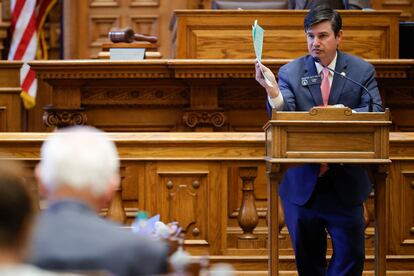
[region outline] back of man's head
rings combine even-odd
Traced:
[[[0,248],[7,249],[18,250],[25,246],[28,231],[30,227],[34,213],[32,199],[27,188],[24,183],[22,167],[17,163],[1,161],[0,164]]]
[[[41,161],[37,169],[38,176],[48,192],[53,193],[55,190],[64,186],[77,190],[90,190],[94,196],[98,197],[105,193],[114,182],[118,184],[119,176],[119,159],[115,144],[109,139],[105,133],[94,128],[83,126],[77,126],[59,130],[51,134],[41,147]]]

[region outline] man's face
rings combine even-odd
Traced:
[[[335,35],[330,22],[328,21],[324,21],[310,27],[306,32],[307,41],[309,54],[315,57],[319,57],[322,63],[326,66],[330,64],[334,57],[342,36],[342,31],[341,29],[336,37]]]

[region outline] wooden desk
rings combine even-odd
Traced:
[[[244,275],[267,275],[267,249],[263,247],[268,235],[266,220],[267,204],[265,162],[265,132],[243,133],[231,133],[109,133],[110,138],[116,142],[121,160],[122,185],[117,198],[122,200],[124,210],[128,223],[134,218],[137,209],[149,210],[150,214],[160,213],[163,220],[178,219],[181,224],[188,227],[186,245],[188,250],[195,255],[209,255],[210,262],[229,262]],[[390,157],[392,161],[386,195],[386,201],[389,223],[387,227],[387,275],[412,275],[405,273],[414,271],[414,250],[413,213],[414,191],[413,187],[414,175],[414,133],[390,133]],[[26,177],[28,183],[33,184],[32,189],[37,193],[33,172],[34,167],[39,159],[40,144],[46,139],[48,133],[0,133],[0,159],[15,159],[24,161],[27,167],[31,169]],[[256,210],[259,220],[254,233],[258,240],[245,240],[241,243],[239,237],[243,232],[237,222],[243,200],[242,190],[249,181],[253,182]],[[280,269],[292,275],[295,268],[293,252],[287,231],[284,226],[280,233]],[[373,231],[373,199],[369,198],[367,206],[369,224],[366,230],[366,271],[373,271],[374,262],[373,251],[374,236]],[[255,178],[251,172],[253,167],[257,170]],[[185,208],[179,208],[181,201]],[[107,210],[103,210],[103,214],[107,214]],[[183,185],[178,190],[178,184]]]
[[[266,135],[266,156],[268,180],[268,219],[269,235],[268,239],[269,261],[269,275],[274,276],[279,275],[279,215],[279,203],[278,188],[287,170],[287,165],[312,163],[369,164],[373,167],[372,171],[374,180],[375,198],[375,206],[374,211],[376,224],[375,229],[375,276],[386,276],[386,229],[388,220],[386,209],[386,187],[389,163],[389,128],[391,124],[389,110],[382,112],[368,112],[354,113],[348,108],[328,108],[314,107],[308,112],[273,112],[272,118],[264,127]]]
[[[258,11],[212,10],[176,10],[170,26],[173,36],[173,47],[175,54],[175,58],[219,59],[255,58],[252,40],[251,26],[256,18],[260,24],[265,30],[263,52],[263,58],[295,58],[307,53],[306,39],[303,27],[303,20],[308,11],[304,10],[262,10]],[[374,11],[344,10],[340,11],[343,21],[344,36],[340,46],[341,50],[367,59],[384,58],[398,58],[399,24],[399,18],[401,11],[378,10]]]
[[[39,80],[39,89],[36,108],[29,111],[28,131],[46,131],[59,124],[68,123],[89,124],[110,131],[137,131],[141,132],[192,131],[261,131],[268,118],[265,110],[266,98],[263,88],[255,81],[254,60],[188,60],[184,59],[172,60],[147,60],[132,62],[119,62],[99,60],[33,61],[29,63],[37,73]],[[409,131],[414,129],[414,101],[411,95],[414,84],[414,60],[388,60],[367,60],[375,65],[381,94],[386,107],[390,108],[394,124],[392,129]],[[263,61],[276,73],[283,64],[291,60],[274,59]],[[45,127],[42,117],[45,111],[45,121],[49,127]]]

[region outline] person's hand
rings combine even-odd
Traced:
[[[279,93],[279,88],[274,75],[271,70],[256,60],[255,65],[256,76],[256,80],[260,85],[266,89],[266,91],[270,98],[274,98],[278,96],[280,92]],[[262,73],[266,74],[267,80],[266,79]]]

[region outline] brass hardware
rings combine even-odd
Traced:
[[[194,189],[198,189],[200,186],[200,182],[198,180],[194,180],[192,183],[192,185]]]
[[[200,234],[200,230],[196,227],[195,227],[192,232],[193,236],[198,236]]]

